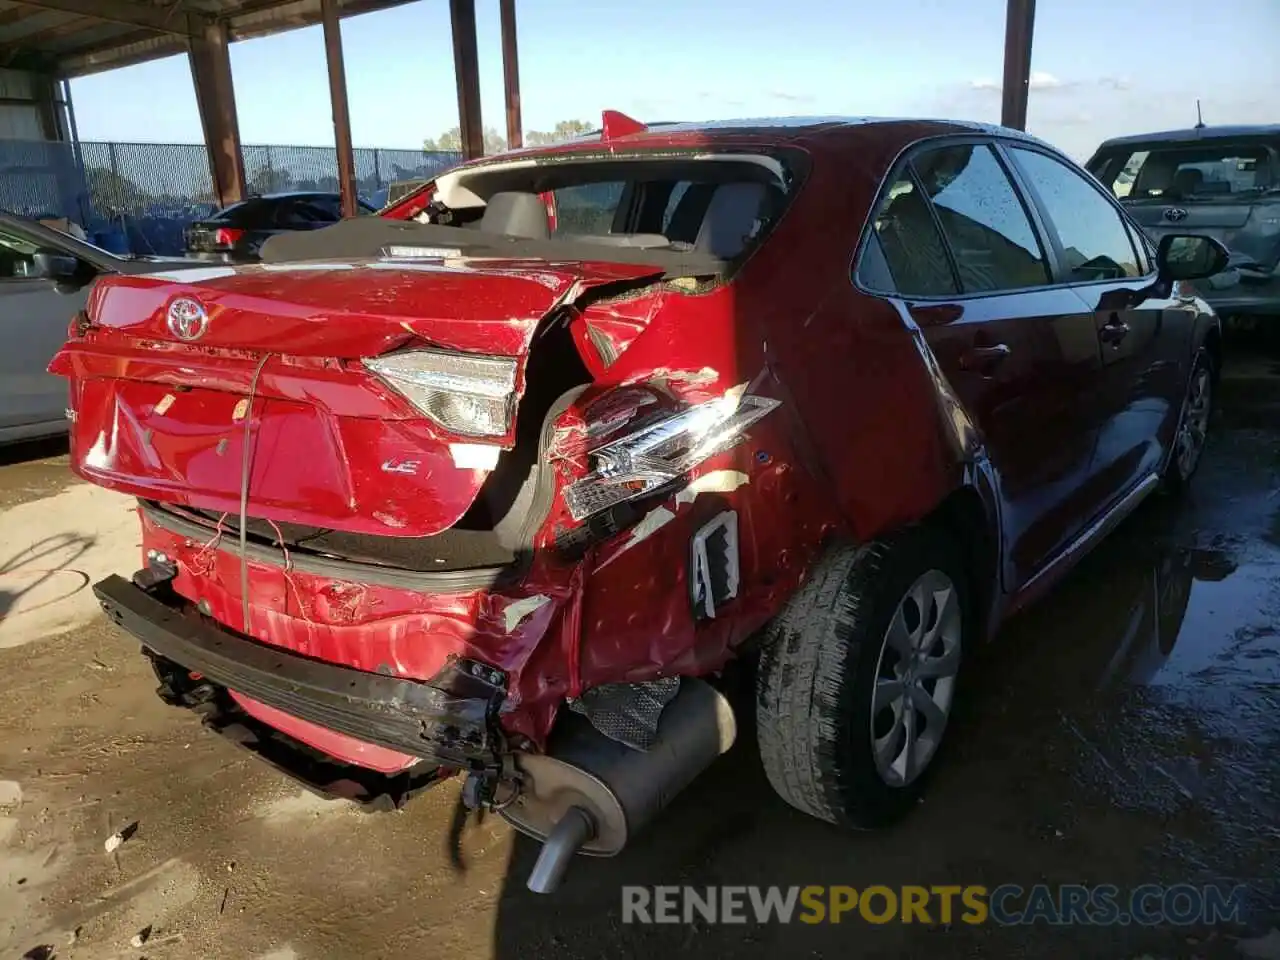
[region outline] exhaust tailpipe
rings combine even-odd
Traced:
[[[560,886],[574,853],[612,857],[682,789],[734,743],[737,727],[731,707],[725,697],[704,681],[682,677],[679,693],[664,708],[658,724],[656,741],[648,751],[639,751],[602,735],[584,716],[563,710],[544,754],[517,753],[514,759],[524,781],[519,799],[501,812],[515,828],[543,842],[543,848],[526,884],[532,892],[551,893]]]

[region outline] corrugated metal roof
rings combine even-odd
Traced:
[[[183,52],[191,36],[198,36],[208,24],[226,22],[231,40],[265,35],[320,22],[320,4],[315,0],[0,0],[0,66],[51,71],[59,76],[76,76]],[[339,0],[341,15],[346,16],[399,5],[410,0]]]

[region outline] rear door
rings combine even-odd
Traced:
[[[31,239],[9,230],[0,231],[0,335],[4,339],[0,353],[0,429],[20,428],[43,424],[62,424],[67,406],[67,387],[64,380],[47,372],[47,367],[65,340],[70,319],[84,307],[88,293],[88,285],[73,293],[59,293],[52,281],[34,276],[33,256],[38,247]]]
[[[1006,581],[1011,586],[1025,582],[1069,540],[1074,538],[1100,506],[1098,493],[1087,482],[1099,420],[1094,394],[1100,366],[1093,316],[1071,290],[1053,284],[1053,266],[1031,211],[1024,204],[992,146],[982,141],[951,142],[921,149],[892,179],[880,206],[862,266],[863,285],[877,285],[864,268],[882,262],[953,388],[980,429],[1005,502]]]
[[[1069,285],[1093,317],[1103,364],[1099,395],[1104,409],[1091,473],[1093,481],[1116,498],[1159,469],[1175,429],[1186,381],[1196,309],[1156,295],[1157,277],[1143,250],[1136,248],[1119,208],[1089,178],[1058,158],[1034,147],[1008,145],[1006,149],[1046,222],[1059,265],[1059,281]]]

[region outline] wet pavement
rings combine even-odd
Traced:
[[[682,955],[761,956],[1280,957],[1280,876],[1280,358],[1280,350],[1259,353],[1236,344],[1204,462],[1186,499],[1151,498],[1047,599],[1015,620],[969,662],[943,762],[916,813],[888,832],[847,834],[794,812],[770,792],[748,736],[689,789],[632,849],[612,861],[578,861],[558,895],[542,899],[523,890],[537,848],[491,817],[479,822],[459,815],[456,784],[433,790],[399,814],[366,815],[309,798],[157,702],[135,649],[95,620],[0,652],[6,694],[0,706],[0,779],[20,784],[22,803],[0,802],[0,956],[47,944],[64,956],[328,958],[441,955],[510,958]],[[1011,884],[1243,884],[1247,890],[1242,922],[1224,926],[930,926],[848,920],[838,925],[623,925],[620,885],[986,885]],[[0,510],[44,496],[72,494],[58,456],[0,466]],[[101,845],[110,831],[136,819],[139,833],[112,856]],[[152,945],[133,950],[127,941],[144,923],[154,926]]]

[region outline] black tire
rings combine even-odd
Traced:
[[[852,828],[870,828],[893,822],[915,806],[939,755],[936,748],[920,774],[908,783],[889,785],[877,764],[872,741],[872,698],[878,670],[883,670],[887,630],[909,590],[924,575],[940,571],[954,584],[961,625],[956,656],[960,657],[973,632],[972,595],[958,546],[942,532],[926,527],[913,527],[882,541],[863,546],[837,548],[823,560],[765,633],[757,675],[757,730],[762,763],[772,787],[790,805],[821,820]]]
[[[1177,427],[1167,463],[1162,478],[1162,487],[1171,494],[1180,494],[1186,491],[1202,459],[1208,427],[1212,415],[1217,383],[1211,355],[1202,347],[1196,354],[1188,380]],[[1189,439],[1183,434],[1188,428],[1198,384],[1206,393],[1202,430],[1196,439],[1198,450],[1189,460],[1182,455],[1182,444]]]

